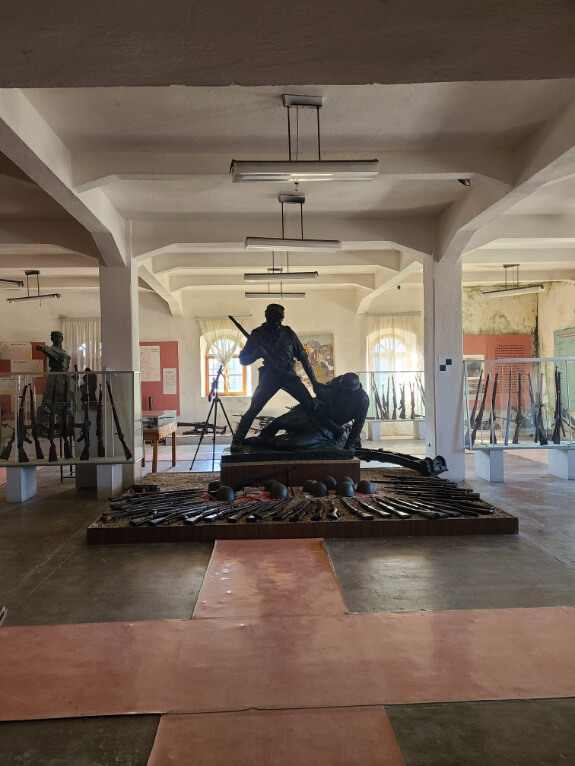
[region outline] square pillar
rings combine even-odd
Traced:
[[[23,502],[37,494],[37,482],[36,467],[15,467],[6,466],[7,486],[6,498],[8,503],[19,503]]]
[[[476,477],[486,480],[490,482],[499,483],[504,482],[504,465],[503,460],[504,450],[482,450],[475,450],[475,471]]]
[[[550,449],[548,451],[548,473],[563,479],[571,480],[575,480],[575,449]]]
[[[123,486],[123,466],[120,464],[102,464],[96,466],[97,470],[97,499],[101,500],[105,500],[111,497],[115,497],[121,494]]]

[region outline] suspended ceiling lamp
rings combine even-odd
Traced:
[[[34,300],[41,300],[57,298],[60,299],[61,295],[57,293],[47,294],[40,294],[39,277],[39,270],[28,270],[24,272],[26,276],[27,296],[16,298],[8,298],[7,302],[20,302]],[[37,294],[30,294],[29,276],[36,276],[37,286]],[[23,282],[21,284],[23,287]]]
[[[22,280],[14,280],[10,279],[0,278],[0,283],[13,284],[18,286],[23,287],[24,283]]]
[[[321,160],[320,120],[319,111],[323,104],[323,97],[284,95],[282,101],[287,110],[288,144],[288,161],[262,161],[252,160],[244,161],[232,160],[230,170],[233,182],[249,182],[268,181],[281,182],[292,181],[296,183],[306,181],[364,181],[373,180],[378,173],[378,160]],[[316,109],[317,121],[317,160],[299,161],[299,111],[302,107]],[[292,156],[291,108],[295,108],[297,124],[295,160]]]
[[[246,237],[244,246],[246,250],[284,251],[295,250],[312,250],[335,251],[341,249],[341,241],[335,240],[305,239],[303,225],[303,205],[306,196],[294,194],[290,195],[286,194],[279,194],[278,199],[281,205],[282,237],[278,238]],[[284,204],[300,204],[300,225],[301,239],[285,238],[285,227]]]
[[[519,286],[519,264],[507,264],[503,266],[505,273],[505,287],[494,291],[482,291],[482,296],[489,298],[495,298],[542,292],[545,288],[542,284]],[[508,281],[508,269],[516,269],[514,281]]]

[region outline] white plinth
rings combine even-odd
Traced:
[[[123,485],[123,466],[120,464],[106,464],[97,466],[97,498],[103,500],[109,497],[114,497],[121,494]]]
[[[503,449],[498,450],[479,450],[475,451],[475,471],[476,477],[492,482],[504,482]]]
[[[12,503],[23,502],[37,494],[37,484],[36,467],[6,467],[7,483],[7,502]]]
[[[368,439],[371,441],[381,441],[381,421],[368,421],[367,425],[368,429]]]
[[[421,440],[425,440],[426,436],[426,424],[424,420],[413,420],[413,435],[414,439]]]
[[[575,480],[575,449],[550,449],[548,452],[548,473],[563,479],[571,480]]]

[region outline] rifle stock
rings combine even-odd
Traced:
[[[400,404],[399,419],[406,419],[405,392],[405,383],[399,384],[400,392]]]
[[[106,384],[113,416],[116,432],[117,435],[120,441],[125,455],[125,459],[129,461],[132,457],[132,454],[126,443],[120,424],[119,418],[116,409],[110,384],[107,380]]]

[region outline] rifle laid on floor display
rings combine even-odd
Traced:
[[[490,377],[489,372],[486,377],[485,385],[481,402],[480,408],[476,418],[473,424],[471,436],[471,445],[473,446],[476,438],[477,432],[482,423],[485,409]]]
[[[44,455],[39,441],[36,420],[36,411],[34,395],[34,386],[33,382],[29,385],[30,393],[30,407],[31,427],[32,437],[34,442],[36,455],[36,459],[44,459]]]
[[[505,438],[504,442],[506,446],[508,445],[510,425],[511,413],[511,398],[512,376],[511,368],[509,372],[508,393],[507,408],[506,417]]]
[[[126,460],[131,460],[132,454],[126,443],[120,424],[114,401],[110,384],[107,380],[106,384],[109,396],[116,432],[123,448]]]
[[[531,373],[528,373],[528,379],[530,402],[530,408],[534,432],[533,438],[535,442],[539,442],[543,446],[548,443],[547,437],[542,428],[539,417],[539,411],[534,394]]]
[[[522,413],[522,373],[518,372],[517,395],[517,410],[515,422],[515,429],[512,441],[513,444],[519,444],[519,433],[524,421],[524,417]]]
[[[26,392],[29,386],[26,384],[23,389],[20,401],[17,423],[18,438],[17,442],[18,452],[18,462],[29,462],[29,458],[24,448],[24,442],[31,444],[32,440],[28,437],[25,422],[25,406]]]
[[[552,440],[554,444],[560,444],[562,432],[564,432],[561,384],[561,374],[556,366],[554,375],[555,381],[555,402],[554,425]]]
[[[103,393],[101,384],[100,384],[97,408],[96,421],[97,454],[99,458],[105,457],[105,445],[103,439],[103,431],[102,427],[103,413]]]
[[[497,440],[495,432],[495,407],[497,391],[499,373],[496,373],[494,379],[492,390],[491,404],[490,423],[490,444],[496,444]]]
[[[355,457],[361,460],[370,461],[374,460],[379,462],[396,464],[413,470],[425,476],[433,476],[448,470],[445,460],[442,456],[437,456],[433,459],[428,457],[421,459],[406,454],[376,449],[357,448],[355,451]]]

